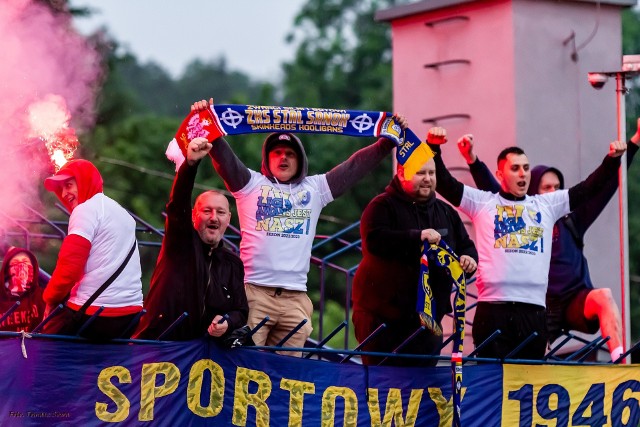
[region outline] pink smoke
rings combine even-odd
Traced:
[[[96,91],[102,71],[99,54],[71,26],[69,14],[56,12],[34,0],[1,0],[0,5],[0,34],[2,58],[0,62],[0,154],[2,159],[0,171],[0,231],[14,225],[7,222],[6,217],[20,217],[23,213],[21,207],[26,204],[40,211],[40,196],[43,192],[42,180],[54,170],[44,142],[56,136],[64,144],[76,141],[74,128],[80,132],[89,128],[94,123],[94,106]]]

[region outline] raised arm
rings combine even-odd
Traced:
[[[191,237],[192,223],[192,212],[191,203],[192,193],[199,164],[199,160],[192,162],[189,158],[189,148],[187,154],[187,160],[182,163],[174,179],[168,202],[166,206],[165,234],[163,239],[165,243],[164,250],[170,252],[181,248],[190,241]],[[197,143],[195,139],[188,146]]]
[[[609,202],[619,187],[619,180],[617,174],[613,174],[608,177],[605,185],[601,191],[596,194],[575,210],[572,214],[575,223],[579,231],[584,234],[602,212]],[[626,160],[627,168],[629,168],[638,149],[638,145],[640,142],[640,118],[638,118],[638,124],[636,133],[631,138],[627,146],[627,155]]]
[[[391,151],[395,145],[393,141],[385,138],[380,138],[377,142],[361,149],[356,152],[345,161],[331,169],[326,175],[327,181],[332,195],[334,199],[345,193],[349,189],[380,163]],[[403,129],[407,129],[408,125],[406,118],[399,114],[394,114],[393,117]]]
[[[208,152],[212,161],[213,167],[223,180],[228,190],[233,192],[238,191],[246,186],[250,179],[250,174],[249,170],[240,160],[235,154],[226,140],[222,136],[212,142],[212,147]],[[195,102],[191,107],[191,111],[200,111],[209,108],[213,103],[213,97],[208,102],[204,100]]]
[[[478,158],[473,149],[474,148],[473,135],[467,134],[460,138],[457,143],[459,151],[466,161],[469,166],[475,184],[478,189],[496,193],[500,191],[500,185],[484,162],[483,162]]]
[[[436,167],[436,179],[437,183],[436,190],[439,194],[456,207],[460,206],[464,190],[464,185],[452,176],[446,167],[442,159],[441,154],[440,145],[447,142],[446,131],[442,128],[436,127],[430,129],[427,136],[427,143],[434,153],[434,160]]]
[[[620,163],[620,158],[626,149],[626,143],[621,141],[615,141],[610,144],[609,152],[599,167],[593,172],[583,181],[577,184],[569,189],[569,196],[570,210],[574,210],[588,201],[594,194],[598,194],[607,184],[611,176],[615,176]]]

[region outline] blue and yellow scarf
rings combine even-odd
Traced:
[[[420,167],[433,156],[433,152],[409,129],[403,130],[394,120],[391,113],[380,112],[316,108],[244,105],[212,105],[206,110],[190,113],[183,122],[175,137],[175,141],[185,157],[187,144],[196,137],[205,137],[211,142],[221,136],[238,134],[279,132],[298,133],[313,133],[334,134],[359,137],[385,137],[395,142],[397,146],[396,156],[398,163],[404,167],[408,176],[413,176]]]

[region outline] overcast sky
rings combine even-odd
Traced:
[[[293,58],[295,48],[285,43],[285,36],[293,27],[293,19],[306,0],[235,0],[231,1],[201,0],[159,1],[155,0],[71,0],[71,6],[88,6],[96,11],[91,18],[76,18],[75,26],[84,35],[101,26],[106,26],[111,34],[143,63],[152,60],[161,65],[174,76],[178,76],[193,58],[207,60],[225,56],[230,69],[243,71],[253,77],[275,81],[280,75],[279,63]]]

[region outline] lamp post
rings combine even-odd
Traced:
[[[629,317],[630,309],[629,295],[628,234],[627,199],[627,177],[626,152],[621,159],[621,166],[619,170],[619,232],[620,242],[619,246],[620,260],[620,284],[623,348],[628,349],[627,345],[630,341],[630,321]],[[626,142],[626,120],[624,95],[628,94],[628,89],[625,84],[627,80],[640,74],[640,55],[624,55],[622,69],[617,71],[597,72],[588,72],[588,82],[596,89],[601,89],[606,83],[610,77],[614,77],[616,82],[617,131],[617,140]]]

